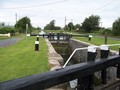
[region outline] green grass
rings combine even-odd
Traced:
[[[65,31],[63,30],[44,30],[45,33],[51,33],[49,32],[53,33],[51,32],[58,33],[63,33]]]
[[[0,41],[1,40],[9,39],[9,37],[0,37]]]
[[[92,41],[88,41],[88,38],[84,37],[75,37],[75,39],[76,39],[90,43],[96,45],[100,45],[104,44],[104,38],[98,38],[94,37],[90,40]],[[120,40],[116,40],[108,39],[108,44],[120,44]],[[110,49],[118,51],[119,47],[120,46],[112,46],[114,47],[110,47]]]
[[[48,71],[48,65],[47,50],[47,46],[45,40],[42,38],[40,38],[40,51],[34,51],[34,43],[36,39],[36,37],[28,37],[27,44],[26,46],[26,41],[25,36],[22,40],[11,46],[5,47],[0,48],[0,82],[2,82],[8,80],[15,79],[21,77],[27,76],[39,73],[42,73]]]

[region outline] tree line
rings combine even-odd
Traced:
[[[33,31],[31,30],[35,27],[32,27],[31,21],[30,18],[26,17],[22,17],[24,18],[19,19],[15,24],[14,26],[6,26],[4,22],[1,22],[0,25],[0,34],[12,33],[11,34],[13,37],[17,31],[19,34],[22,33],[26,33],[26,29],[28,29],[27,32],[30,33]]]
[[[119,36],[120,34],[120,18],[116,19],[113,23],[112,28],[112,30],[106,29],[100,26],[100,16],[96,15],[92,15],[90,16],[85,18],[83,22],[80,24],[78,24],[74,25],[73,22],[70,22],[62,28],[60,26],[56,26],[55,24],[55,20],[49,21],[51,22],[45,25],[44,30],[60,30],[64,29],[66,31],[70,31],[85,32],[89,33],[92,32],[98,32],[102,33],[106,32],[111,33],[116,36]],[[21,33],[25,33],[26,31],[26,27],[28,30],[27,29],[28,33],[31,33],[35,28],[32,26],[30,18],[26,16],[27,17],[24,17],[18,20],[13,27],[11,27],[5,26],[5,23],[4,22],[0,22],[0,33],[9,33],[9,32],[14,35],[14,33],[18,32]]]
[[[49,21],[51,22],[45,26],[44,29],[45,30],[61,30],[61,27],[59,26],[55,26],[55,20],[51,20],[53,21]]]
[[[63,29],[67,31],[73,31],[71,30],[77,31],[90,32],[95,31],[100,29],[99,25],[100,23],[100,16],[96,15],[92,15],[87,18],[85,18],[85,19],[81,25],[79,24],[74,25],[73,22],[70,22],[66,25],[65,26]],[[60,27],[56,29],[55,22],[55,20],[53,20],[43,28],[46,30],[59,30],[63,28]]]
[[[97,32],[103,34],[106,32],[109,34],[116,35],[114,36],[119,36],[120,34],[120,18],[116,19],[113,23],[112,28],[107,28],[107,29],[103,27],[100,26],[101,22],[100,21],[100,16],[98,15],[92,15],[90,16],[85,18],[83,22],[80,24],[78,24],[74,25],[73,22],[70,22],[62,28],[58,26],[55,26],[55,20],[53,20],[43,28],[46,30],[59,30],[64,29],[66,31],[71,31],[84,32],[88,33],[93,32]],[[59,28],[56,28],[57,27]]]

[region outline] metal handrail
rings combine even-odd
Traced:
[[[63,66],[64,69],[72,57],[75,53],[76,51],[88,49],[88,47],[83,47],[85,48],[77,48],[75,49],[67,60],[66,62]],[[120,46],[120,44],[109,44],[104,46],[109,46],[107,47],[112,46]],[[94,48],[101,48],[102,44],[101,46],[94,46]]]

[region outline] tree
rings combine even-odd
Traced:
[[[51,20],[53,21],[49,21],[51,22],[45,26],[44,29],[47,30],[54,30],[55,24],[55,20]]]
[[[72,31],[70,30],[74,29],[74,26],[72,22],[69,22],[68,25],[69,30]]]
[[[50,24],[47,24],[44,28],[44,30],[52,30],[50,28]]]
[[[64,30],[67,31],[69,29],[67,24],[66,26],[65,24]]]
[[[28,33],[31,33],[32,31],[32,27],[30,18],[26,17],[21,18],[19,21],[16,22],[15,27],[17,30],[18,28],[19,33],[25,33],[26,31],[26,26],[28,23]]]
[[[113,35],[119,36],[120,34],[120,18],[116,19],[113,23],[112,28]]]
[[[4,22],[0,22],[0,27],[4,27],[5,25],[5,23]]]
[[[81,27],[80,24],[77,24],[74,26],[77,31],[80,31]]]
[[[61,30],[61,27],[60,26],[56,26],[55,25],[54,30]]]
[[[92,15],[90,16],[88,17],[90,18],[85,18],[85,19],[82,24],[82,30],[83,28],[86,32],[90,32],[95,30],[99,28],[99,25],[100,17],[96,15]]]
[[[59,26],[55,26],[55,20],[51,20],[53,21],[49,21],[51,22],[45,26],[44,29],[45,30],[61,30],[61,27]]]
[[[50,26],[51,30],[54,30],[55,24],[55,20],[53,20],[50,22]]]
[[[12,37],[13,36],[14,36],[16,31],[15,28],[9,27],[3,27],[1,28],[0,29],[0,34],[5,34],[10,33]]]

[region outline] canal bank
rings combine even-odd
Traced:
[[[62,68],[63,64],[63,59],[61,55],[57,53],[52,45],[48,39],[45,39],[46,42],[48,46],[48,54],[47,52],[48,56],[48,63],[50,71],[55,70]],[[62,84],[60,85],[59,85],[52,87],[48,89],[45,90],[66,90],[66,84]]]
[[[52,56],[54,57],[51,59],[59,61],[60,60],[55,59],[54,56],[59,56],[57,55],[58,53],[60,57],[64,58],[63,59],[63,61],[61,65],[59,62],[59,66],[61,66],[58,68],[62,67],[63,65],[66,61],[72,52],[77,48],[81,48],[91,46],[93,46],[93,44],[91,44],[77,40],[73,39],[70,39],[69,43],[67,44],[60,44],[56,43],[58,44],[54,44],[52,45],[51,43],[51,45],[53,49],[53,50],[49,52],[53,53],[53,52],[57,53],[57,54],[51,54],[47,56]],[[79,50],[81,51],[77,51],[73,56],[75,59],[75,63],[77,60],[77,63],[80,63],[88,61],[87,60],[87,50]],[[107,80],[111,80],[112,78],[116,77],[116,68],[112,67],[114,68],[111,68],[107,69],[107,73],[109,73],[109,76],[107,76]],[[96,61],[100,56],[100,51],[98,48],[97,52]],[[96,72],[98,73],[95,73],[95,75],[99,80],[100,76],[100,72]],[[113,55],[117,55],[116,54],[115,52],[110,52],[109,56]],[[71,62],[67,65],[75,64],[74,61],[74,59],[69,60],[73,62],[72,64]],[[70,89],[62,89],[65,90],[72,90]]]

